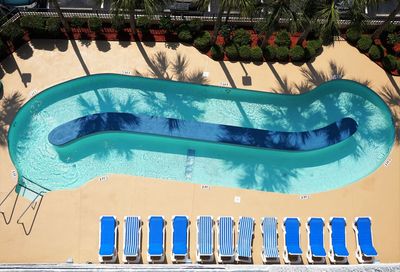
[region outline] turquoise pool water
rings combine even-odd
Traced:
[[[336,189],[359,180],[371,173],[384,162],[394,142],[394,128],[390,112],[384,102],[370,89],[353,81],[343,80],[330,81],[305,94],[294,96],[257,92],[110,74],[100,74],[77,79],[54,86],[34,97],[19,111],[9,131],[9,152],[19,174],[51,190],[57,190],[78,187],[93,178],[112,173],[151,177],[203,184],[287,193],[306,194]],[[48,140],[49,132],[61,124],[83,116],[101,112],[125,112],[139,115],[156,116],[270,130],[291,132],[312,130],[326,126],[346,117],[353,118],[358,124],[357,133],[342,142],[314,151],[283,151],[252,148],[156,136],[115,132],[95,134],[62,147],[53,146]]]

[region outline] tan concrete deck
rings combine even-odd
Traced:
[[[123,216],[128,215],[138,215],[145,219],[151,214],[164,215],[167,220],[167,239],[166,244],[167,260],[170,264],[171,240],[171,216],[175,214],[186,214],[191,218],[190,235],[190,256],[194,262],[196,238],[195,217],[207,213],[214,216],[231,215],[237,220],[239,216],[253,216],[256,220],[255,236],[253,248],[254,263],[261,264],[261,247],[260,216],[277,216],[279,220],[279,249],[283,251],[282,219],[286,216],[299,216],[302,222],[301,235],[303,259],[306,263],[307,239],[305,225],[308,216],[344,216],[348,218],[347,234],[350,263],[355,263],[355,237],[351,225],[354,217],[367,215],[373,218],[374,242],[381,262],[400,262],[400,150],[397,142],[390,155],[391,163],[381,167],[367,178],[338,190],[312,195],[306,200],[300,200],[299,195],[287,195],[257,191],[212,187],[208,190],[194,184],[112,174],[105,183],[95,180],[76,190],[57,191],[46,194],[35,219],[33,215],[39,204],[20,220],[24,224],[17,224],[17,219],[30,202],[19,196],[11,221],[8,225],[0,216],[0,263],[36,263],[65,262],[70,256],[77,263],[97,262],[98,242],[98,220],[100,215],[113,214],[119,219],[118,256],[122,260],[123,242]],[[222,82],[229,82],[233,86],[258,90],[297,93],[297,87],[318,84],[330,77],[336,66],[343,69],[344,77],[370,83],[370,87],[388,101],[399,123],[400,78],[393,78],[346,42],[337,42],[334,47],[324,48],[323,52],[314,62],[298,66],[290,64],[274,64],[218,63],[199,53],[196,49],[182,45],[158,43],[149,45],[112,42],[94,42],[88,43],[45,40],[36,40],[19,49],[15,54],[2,62],[2,79],[5,89],[1,102],[0,159],[0,196],[2,200],[17,182],[12,173],[14,167],[9,157],[6,139],[8,127],[17,109],[30,98],[33,90],[40,91],[57,83],[87,74],[128,71],[146,76],[156,76],[165,78],[194,80],[199,72],[209,71],[208,84],[218,85]],[[177,75],[171,66],[165,71],[163,64],[174,62],[178,53],[187,58],[188,64],[183,74]],[[1,208],[7,221],[12,213],[16,194],[12,193]],[[142,257],[146,258],[147,228],[145,223],[143,230]],[[243,86],[242,78],[245,74],[251,77],[251,85]],[[166,59],[157,61],[154,56],[165,51]],[[234,196],[241,196],[241,204],[234,204]],[[325,249],[329,248],[328,235],[325,231]],[[29,230],[33,220],[33,229],[27,236],[23,227]]]

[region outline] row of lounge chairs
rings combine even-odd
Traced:
[[[237,242],[234,246],[234,218],[225,216],[217,218],[217,254],[216,259],[218,263],[230,263],[237,262],[252,263],[252,248],[255,220],[250,217],[240,217],[237,226]],[[124,263],[139,263],[141,256],[141,232],[142,222],[140,217],[127,215],[124,219],[124,228],[123,239],[124,243],[123,258]],[[117,221],[115,216],[102,216],[100,220],[99,247],[99,262],[115,262],[117,257]],[[200,263],[214,262],[214,235],[213,228],[214,222],[212,216],[199,216],[196,221],[197,229],[196,261]],[[147,259],[149,263],[165,261],[165,219],[161,216],[148,216],[148,232]],[[187,216],[172,216],[172,245],[171,260],[176,263],[189,261],[189,228],[190,222]],[[328,256],[331,263],[346,263],[349,255],[346,245],[346,219],[342,217],[332,217],[329,221],[328,229],[330,234],[330,248]],[[324,248],[324,219],[319,217],[310,217],[307,222],[308,246],[307,259],[310,264],[317,263],[326,263],[327,254]],[[356,235],[357,246],[356,257],[360,263],[372,262],[377,254],[372,242],[371,218],[367,217],[356,217],[353,225]],[[301,263],[302,250],[300,244],[300,218],[290,217],[283,220],[284,246],[283,258],[286,263]],[[260,224],[263,240],[261,256],[264,263],[279,263],[277,220],[275,217],[263,217]]]

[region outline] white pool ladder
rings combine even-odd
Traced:
[[[188,149],[187,151],[187,155],[185,169],[185,176],[186,180],[191,180],[195,161],[195,150],[193,149]]]

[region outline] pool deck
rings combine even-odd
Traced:
[[[100,215],[114,215],[119,219],[118,234],[118,256],[121,263],[123,248],[123,219],[125,215],[139,215],[144,220],[150,215],[162,215],[167,219],[166,240],[167,263],[171,263],[171,216],[184,213],[190,217],[190,259],[195,262],[196,220],[197,215],[233,216],[237,223],[239,216],[253,216],[256,221],[253,255],[254,264],[261,264],[261,241],[260,220],[261,216],[277,216],[279,223],[279,247],[281,257],[283,250],[282,218],[290,216],[301,217],[301,243],[304,263],[306,263],[307,239],[305,226],[308,216],[322,216],[328,221],[330,216],[345,216],[347,220],[347,244],[350,254],[349,263],[355,264],[355,237],[352,225],[355,216],[371,216],[375,246],[379,255],[377,259],[384,263],[400,263],[400,150],[398,141],[394,146],[385,165],[366,178],[341,189],[307,196],[290,195],[248,190],[217,187],[203,188],[198,184],[110,174],[103,182],[97,178],[77,189],[50,192],[17,222],[18,218],[29,204],[28,200],[22,197],[15,201],[16,195],[13,191],[0,208],[4,216],[0,218],[0,263],[60,263],[72,258],[75,263],[98,263],[98,224]],[[333,73],[342,73],[344,78],[368,82],[371,88],[388,101],[397,119],[396,130],[399,134],[400,104],[400,77],[392,77],[354,48],[342,41],[324,49],[314,62],[301,65],[285,64],[264,64],[216,62],[201,54],[194,48],[179,44],[145,44],[135,43],[35,40],[20,48],[14,55],[3,61],[0,71],[5,93],[1,101],[0,168],[0,201],[5,198],[16,183],[14,168],[9,156],[6,138],[8,128],[18,108],[36,93],[55,84],[88,74],[103,73],[120,73],[177,80],[187,80],[209,84],[283,93],[295,93],[330,79]],[[178,54],[187,60],[187,65],[181,65],[182,70],[165,69],[166,65],[175,61]],[[147,225],[143,224],[142,257],[146,260],[147,240]],[[329,249],[328,231],[325,231],[325,250]],[[208,78],[200,79],[204,71]],[[240,197],[240,203],[235,203],[235,197]]]

